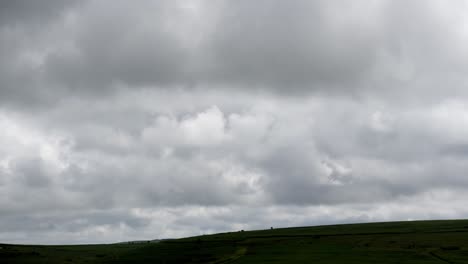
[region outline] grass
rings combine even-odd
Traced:
[[[164,241],[157,243],[116,244],[98,245],[56,246],[33,246],[0,244],[0,263],[158,263],[209,263],[213,264],[228,263],[236,264],[259,263],[410,263],[468,263],[468,220],[445,220],[443,221],[420,221],[356,224],[290,228],[254,231],[224,233]]]

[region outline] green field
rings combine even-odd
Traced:
[[[166,263],[273,263],[468,263],[468,220],[445,220],[443,221],[420,221],[379,223],[287,228],[267,230],[224,233],[151,243],[64,246],[33,246],[0,244],[0,263]]]

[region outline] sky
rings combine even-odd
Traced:
[[[6,243],[66,244],[101,243],[145,239],[172,238],[229,231],[341,223],[403,220],[468,218],[468,22],[466,1],[402,0],[290,0],[151,1],[95,0],[0,1],[0,241]]]

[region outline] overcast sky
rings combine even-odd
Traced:
[[[0,241],[15,243],[94,243],[175,237],[234,230],[339,223],[423,219],[468,218],[468,15],[468,3],[464,1],[395,0],[311,1],[238,0],[226,1],[113,1],[12,0],[0,2]]]

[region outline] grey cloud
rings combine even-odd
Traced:
[[[79,1],[73,1],[67,0],[63,1],[57,0],[36,1],[24,0],[19,0],[17,1],[3,1],[0,5],[0,26],[16,26],[19,24],[28,24],[34,26],[52,20],[61,14],[64,10],[76,5]]]
[[[49,55],[46,64],[47,74],[74,91],[79,92],[86,90],[92,93],[102,91],[119,82],[137,86],[152,85],[163,85],[184,82],[185,69],[188,57],[187,52],[174,33],[168,30],[172,23],[177,23],[170,12],[173,6],[163,2],[152,2],[146,1],[139,5],[131,5],[124,1],[113,1],[111,2],[93,2],[78,11],[78,18],[81,24],[75,29],[77,33],[71,36],[75,48],[65,52],[57,52]]]
[[[449,144],[439,150],[442,155],[448,155],[459,156],[463,157],[467,155],[468,155],[468,145],[463,143],[459,144]]]
[[[43,188],[48,186],[52,183],[50,177],[48,174],[41,161],[37,159],[32,160],[20,160],[12,164],[12,169],[16,175],[16,177],[21,178],[23,183],[24,184],[29,187],[35,188],[36,187],[41,187]]]
[[[225,1],[210,5],[200,1],[190,4],[177,1],[144,1],[136,5],[124,1],[48,2],[15,2],[15,8],[0,8],[0,195],[0,236],[9,241],[52,243],[113,241],[117,240],[181,236],[209,232],[280,226],[419,218],[467,217],[464,189],[468,186],[465,161],[468,126],[466,103],[466,42],[463,24],[467,6],[460,2],[418,1],[352,1]]]
[[[438,1],[423,2],[419,1],[378,1],[371,4],[362,1],[352,2],[308,1],[297,0],[285,2],[280,1],[227,1],[208,6],[200,1],[194,10],[177,2],[144,1],[137,6],[121,1],[89,1],[71,4],[21,2],[12,10],[19,15],[5,16],[5,20],[14,21],[13,17],[37,17],[53,18],[42,28],[32,30],[36,38],[20,38],[15,45],[22,48],[11,54],[12,47],[5,47],[3,51],[16,61],[31,53],[40,53],[43,61],[36,66],[13,67],[0,64],[0,76],[4,81],[1,93],[6,103],[16,102],[25,105],[59,103],[62,97],[82,97],[86,99],[116,93],[124,86],[134,89],[145,87],[160,89],[238,89],[250,91],[261,89],[277,92],[283,95],[318,93],[364,98],[370,96],[393,98],[402,96],[404,100],[414,101],[416,97],[438,99],[441,95],[439,86],[444,85],[456,94],[464,94],[463,84],[466,62],[464,36],[457,28],[463,24],[462,3],[443,4]],[[67,9],[69,17],[54,16],[48,13]],[[21,24],[14,30],[26,33],[31,24]],[[41,43],[42,49],[31,45],[32,41]],[[406,93],[408,89],[418,91],[418,95]],[[1,37],[11,34],[3,29]]]
[[[459,41],[462,35],[448,26],[454,23],[462,23],[442,11],[437,11],[437,1],[427,7],[416,1],[409,4],[383,1],[369,5],[363,2],[346,3],[323,1],[312,2],[296,0],[287,3],[275,1],[257,1],[253,3],[246,1],[227,2],[211,8],[201,5],[201,12],[217,26],[211,27],[203,25],[194,28],[201,31],[201,39],[186,23],[194,24],[198,21],[177,21],[181,9],[175,4],[153,4],[146,2],[141,7],[132,7],[123,2],[113,3],[114,8],[103,14],[106,4],[90,4],[78,12],[78,18],[83,20],[73,39],[75,48],[67,52],[57,52],[50,54],[45,65],[47,74],[62,84],[81,91],[87,88],[99,91],[120,82],[134,86],[172,87],[176,84],[189,87],[210,84],[248,88],[261,87],[286,93],[321,92],[335,94],[387,93],[400,87],[417,86],[424,90],[434,90],[434,82],[446,82],[445,73],[453,73],[450,78],[457,82],[465,71],[466,59],[457,55],[465,49],[461,46],[454,47],[447,43]],[[460,83],[453,83],[453,90],[459,91]],[[167,27],[173,27],[176,31],[168,32]]]
[[[52,33],[63,18],[66,12],[78,6],[82,1],[54,1],[56,0],[36,1],[21,0],[19,1],[3,1],[0,5],[0,55],[3,59],[0,63],[0,79],[2,86],[0,89],[0,96],[2,105],[14,106],[19,104],[21,108],[28,106],[34,108],[41,107],[57,100],[56,89],[53,84],[44,79],[43,73],[44,69],[40,62],[44,53],[55,44],[56,40],[49,39]]]
[[[221,18],[218,29],[212,36],[212,44],[214,52],[213,78],[221,82],[226,80],[254,85],[272,86],[277,89],[290,91],[296,89],[317,90],[324,86],[331,88],[336,85],[338,90],[345,86],[352,86],[372,65],[375,54],[374,37],[363,29],[358,37],[351,32],[357,29],[352,25],[334,21],[333,14],[327,14],[328,3],[324,1],[292,1],[288,2],[272,1],[257,1],[253,4],[247,1],[227,2],[222,12]],[[344,5],[337,9],[348,8]]]
[[[142,228],[149,224],[148,219],[140,218],[133,215],[129,215],[128,212],[124,212],[115,210],[104,212],[95,211],[83,212],[71,212],[65,215],[58,215],[52,214],[48,215],[32,214],[26,217],[19,215],[7,217],[1,231],[17,231],[40,232],[62,229],[73,232],[79,231],[94,225],[118,225],[121,223],[133,228]]]
[[[119,148],[117,142],[111,137],[129,133],[135,126],[103,119],[94,120],[84,112],[84,119],[89,121],[75,124],[61,123],[60,119],[54,124],[64,132],[72,135],[77,145],[71,148],[68,160],[86,164],[88,169],[71,166],[61,174],[58,185],[79,196],[83,207],[90,206],[103,209],[125,204],[126,206],[195,205],[220,206],[257,200],[261,203],[298,204],[337,204],[387,200],[402,196],[416,195],[429,189],[435,182],[438,187],[466,186],[461,177],[464,167],[458,162],[445,162],[437,151],[448,142],[435,133],[430,113],[425,116],[400,112],[395,109],[388,110],[398,122],[373,118],[375,112],[366,106],[323,98],[324,102],[316,106],[314,112],[304,103],[297,112],[285,113],[275,109],[293,109],[292,102],[279,100],[273,113],[252,112],[234,113],[232,118],[220,110],[223,120],[223,126],[219,133],[193,145],[191,135],[183,131],[185,122],[191,122],[192,129],[204,130],[205,124],[199,116],[214,112],[209,118],[218,116],[211,106],[174,120],[169,129],[148,122],[139,123],[141,134],[131,136],[128,146]],[[149,128],[158,134],[153,135],[155,142],[145,141],[143,131]],[[347,175],[336,177],[338,165],[349,171]],[[250,130],[240,133],[243,119],[248,120]],[[275,124],[268,123],[262,124],[265,115],[273,115]],[[142,110],[132,109],[130,116],[148,115]],[[101,116],[112,116],[114,108],[102,111]],[[373,136],[387,133],[399,135],[374,139]],[[451,177],[443,179],[439,176],[445,171],[450,171]],[[330,112],[328,107],[337,108],[342,107],[340,111]],[[113,135],[114,127],[120,129],[119,133]],[[303,121],[306,114],[310,118],[310,122]],[[375,166],[379,169],[370,170],[366,166]],[[426,142],[432,142],[432,146],[424,147]],[[89,130],[89,123],[97,128]],[[406,122],[417,122],[417,127]],[[220,120],[208,119],[216,124]],[[101,135],[100,130],[109,131]],[[375,164],[374,159],[383,161]],[[88,139],[94,140],[82,145]],[[324,164],[324,160],[333,166]],[[155,119],[162,117],[156,114]]]
[[[84,20],[73,37],[75,50],[50,54],[45,65],[47,74],[65,85],[82,90],[87,87],[97,91],[119,82],[137,86],[148,85],[156,86],[179,85],[187,86],[208,84],[270,86],[283,91],[287,85],[289,90],[320,90],[335,87],[339,90],[354,85],[362,79],[375,61],[375,33],[362,30],[360,36],[352,35],[352,31],[359,29],[359,25],[354,26],[334,21],[339,12],[327,15],[331,6],[325,2],[292,1],[287,3],[266,1],[253,3],[242,2],[228,2],[217,8],[205,8],[201,12],[214,12],[219,19],[213,21],[216,25],[212,31],[209,26],[202,27],[202,37],[200,44],[196,44],[197,35],[179,21],[174,20],[180,10],[174,5],[144,3],[144,7],[133,7],[121,2],[113,3],[114,8],[103,14],[95,10],[104,10],[106,4],[93,3],[80,10],[78,19]],[[180,30],[177,35],[166,30],[169,25]],[[194,36],[181,39],[178,35]],[[148,21],[149,14],[152,19]]]

